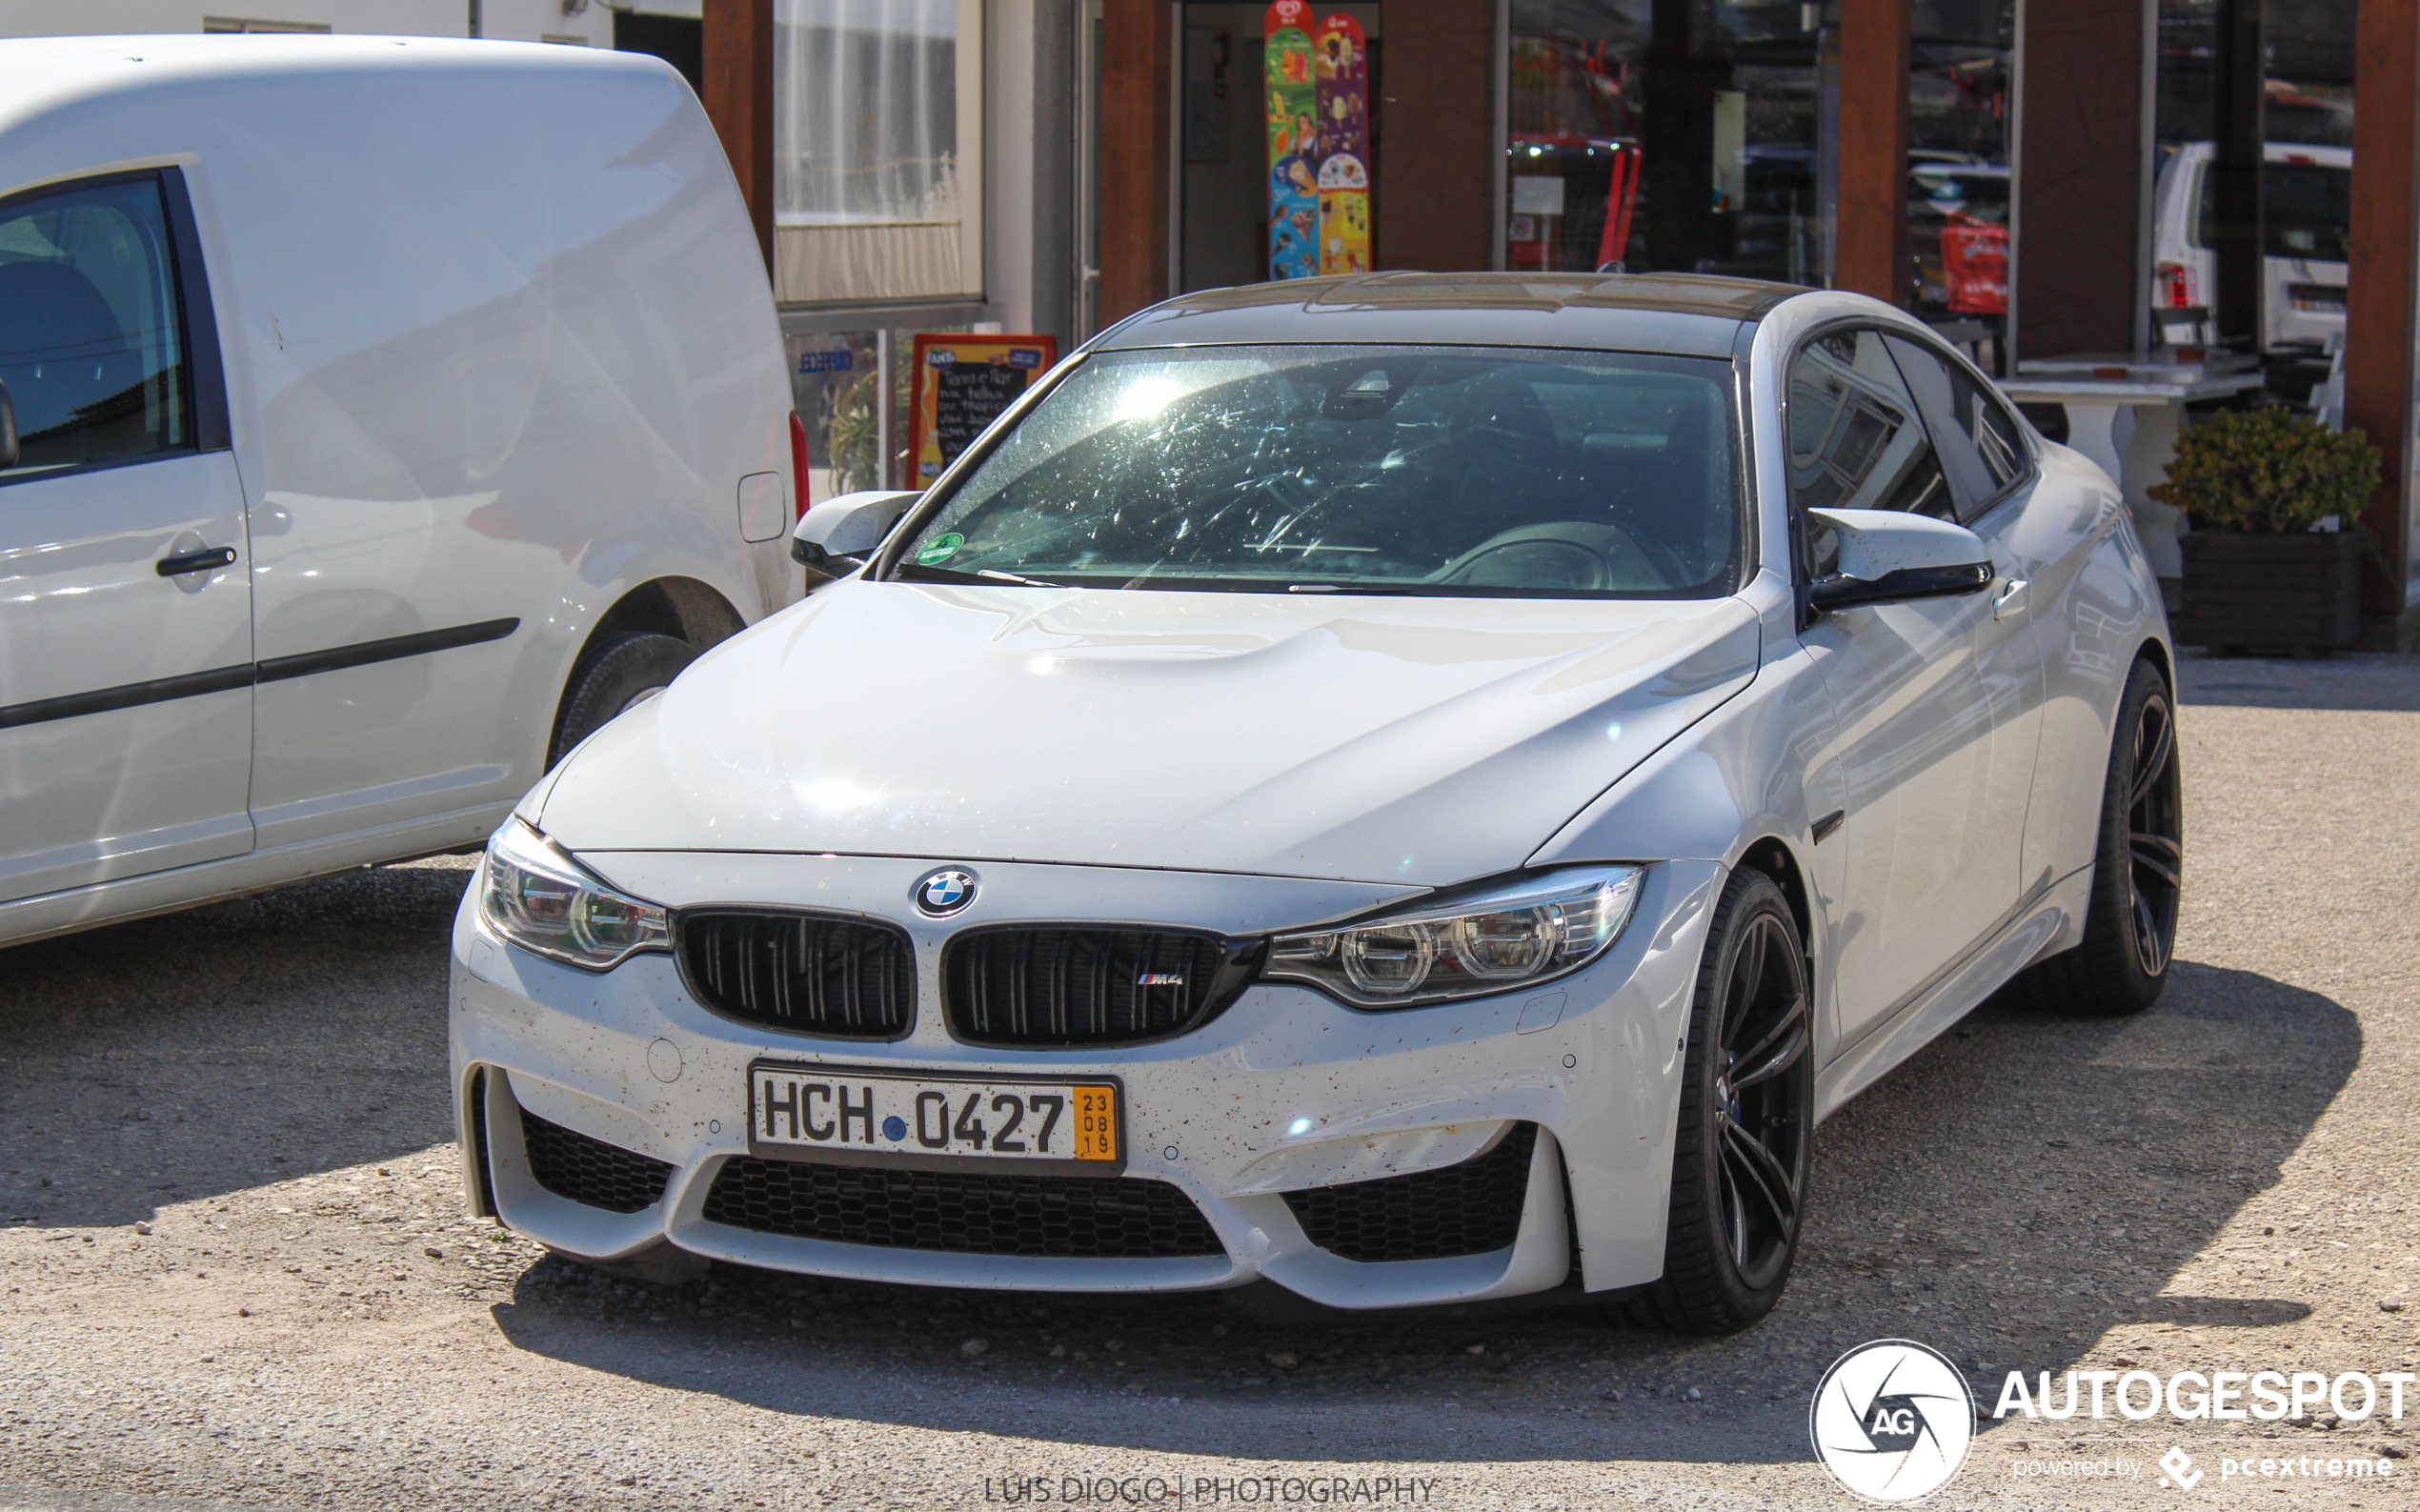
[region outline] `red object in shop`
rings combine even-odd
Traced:
[[[1948,309],[1954,313],[2007,314],[2007,228],[1961,213],[1950,214],[1939,233]]]
[[[1636,195],[1641,152],[1638,149],[1616,143],[1612,179],[1609,187],[1606,217],[1595,266],[1600,272],[1608,265],[1624,262]]]

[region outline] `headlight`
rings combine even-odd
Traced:
[[[1644,871],[1635,866],[1560,870],[1473,896],[1426,904],[1400,914],[1340,928],[1282,935],[1272,940],[1262,978],[1309,982],[1354,1005],[1368,1008],[1406,1007],[1512,990],[1571,973],[1597,958],[1618,938],[1634,907]]]
[[[479,879],[480,914],[487,926],[509,942],[558,961],[595,971],[608,970],[634,952],[669,948],[664,909],[615,891],[576,863],[522,820],[514,817],[491,837]]]

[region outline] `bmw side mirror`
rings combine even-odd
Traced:
[[[1986,591],[1997,575],[1987,549],[1972,532],[1951,522],[1904,512],[1835,509],[1807,511],[1808,526],[1817,535],[1816,556],[1820,573],[1808,589],[1808,606],[1821,615],[1868,605],[1969,595]]]
[[[921,494],[915,491],[860,491],[835,497],[811,507],[793,529],[790,551],[794,560],[834,577],[857,570],[882,542]]]
[[[21,450],[12,401],[5,381],[0,379],[0,471],[13,469],[21,463]]]

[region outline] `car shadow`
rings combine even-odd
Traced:
[[[1697,1340],[1626,1331],[1584,1308],[1370,1316],[1258,1305],[1215,1293],[1136,1298],[987,1294],[814,1280],[724,1266],[676,1288],[616,1280],[555,1259],[532,1267],[494,1316],[506,1337],[527,1351],[671,1388],[711,1392],[769,1411],[1051,1439],[1066,1444],[1287,1462],[1670,1459],[1680,1431],[1691,1459],[1765,1462],[1805,1460],[1805,1404],[1824,1368],[1844,1349],[1879,1337],[1913,1337],[1950,1355],[1990,1401],[2006,1369],[2063,1371],[2113,1327],[2255,1329],[2295,1321],[2310,1309],[2290,1298],[2166,1295],[2182,1266],[2278,1175],[2351,1073],[2363,1045],[2355,1017],[2331,999],[2261,976],[2181,961],[2155,1010],[2129,1019],[2047,1017],[1990,1002],[1820,1129],[1805,1258],[1778,1312],[1731,1339]],[[1463,1410],[1394,1412],[1416,1401]]]
[[[454,1139],[446,1084],[445,947],[454,909],[469,877],[467,857],[351,872],[300,887],[0,950],[0,1223],[44,1226],[121,1225],[155,1218],[159,1208],[313,1173],[413,1156]]]

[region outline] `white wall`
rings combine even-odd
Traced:
[[[9,0],[0,6],[0,36],[200,32],[206,17],[317,24],[346,33],[465,36],[470,0]],[[481,0],[483,35],[494,39],[538,40],[544,37],[579,37],[595,46],[612,46],[612,11],[603,0],[587,0],[578,14],[565,15],[563,0]],[[680,0],[646,9],[680,11]]]

